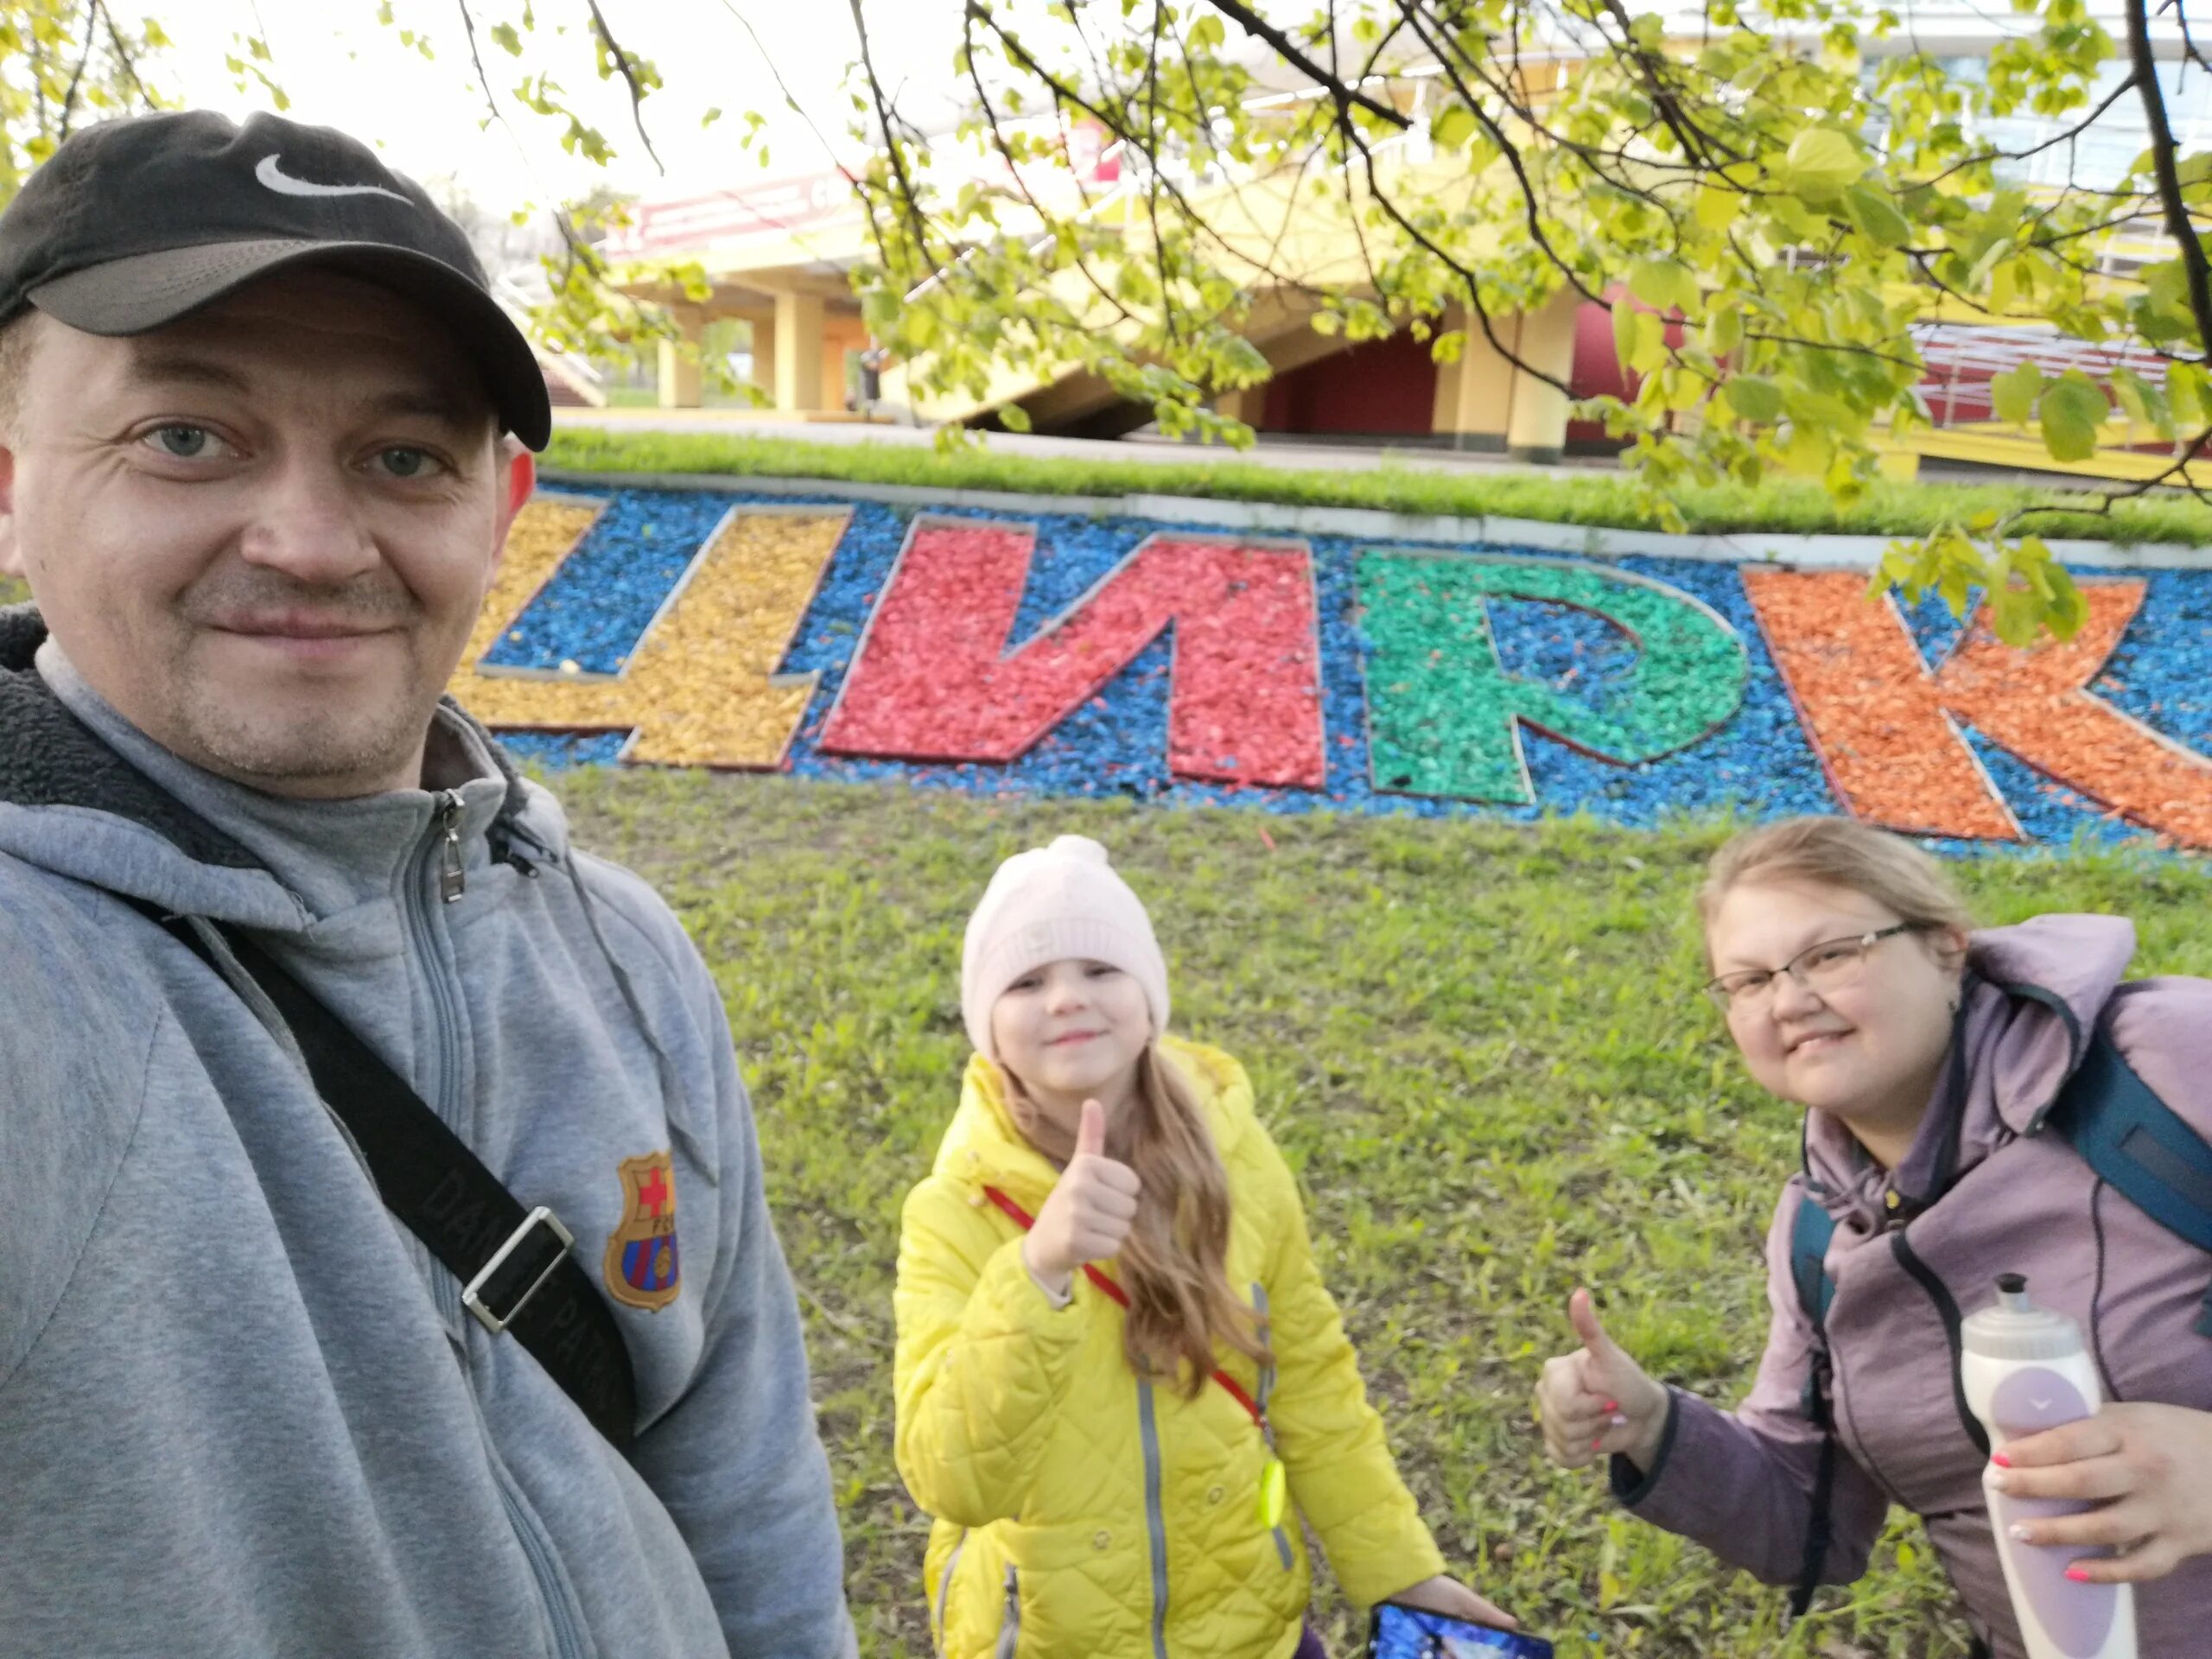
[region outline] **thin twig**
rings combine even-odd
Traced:
[[[454,0],[463,22],[466,37],[480,88],[485,97],[489,115],[495,120],[504,120],[481,56],[470,0]]]
[[[657,154],[642,119],[642,105],[646,92],[638,79],[631,56],[617,43],[606,22],[598,0],[587,0],[591,20],[599,40],[612,57],[627,87],[636,132],[658,170],[664,175],[666,170]]]

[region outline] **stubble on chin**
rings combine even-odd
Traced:
[[[178,658],[170,677],[167,707],[174,711],[171,734],[153,734],[168,747],[203,769],[271,793],[359,781],[368,787],[386,787],[419,753],[435,708],[438,690],[423,690],[417,644],[408,640],[404,673],[396,687],[382,691],[341,687],[287,686],[256,690],[191,671],[188,654]]]

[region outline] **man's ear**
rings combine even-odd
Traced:
[[[502,435],[499,442],[499,465],[502,473],[502,492],[493,566],[495,571],[504,555],[508,533],[516,518],[534,491],[536,482],[535,455],[512,435]]]
[[[13,505],[15,456],[11,447],[0,446],[0,575],[23,577],[29,573],[16,536],[16,519]]]

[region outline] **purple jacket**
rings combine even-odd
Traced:
[[[2212,1343],[2192,1329],[2212,1279],[2212,1261],[2107,1188],[2062,1141],[2031,1134],[2101,1020],[2144,1082],[2199,1133],[2212,1140],[2212,980],[2176,977],[2120,982],[2135,946],[2133,925],[2117,917],[2053,915],[1973,936],[1959,1054],[1904,1164],[1891,1173],[1873,1165],[1839,1123],[1817,1110],[1807,1114],[1806,1168],[1838,1224],[1827,1263],[1836,1288],[1827,1325],[1834,1370],[1834,1409],[1840,1444],[1825,1581],[1843,1584],[1861,1575],[1892,1501],[1919,1514],[1974,1627],[1999,1659],[2024,1659],[1980,1487],[1986,1461],[1972,1437],[1955,1363],[1961,1318],[1990,1302],[1999,1272],[2026,1273],[2037,1300],[2078,1320],[2117,1399],[2212,1409]],[[1812,1336],[1790,1278],[1789,1243],[1807,1175],[1785,1185],[1767,1240],[1770,1337],[1751,1394],[1732,1414],[1677,1389],[1660,1452],[1648,1474],[1616,1458],[1614,1491],[1632,1511],[1773,1584],[1792,1583],[1800,1571],[1820,1440],[1802,1407]],[[2136,1589],[2140,1651],[2147,1656],[2202,1652],[2212,1623],[2212,1556]]]

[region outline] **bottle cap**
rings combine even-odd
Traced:
[[[2073,1319],[2051,1309],[2036,1306],[2027,1295],[2025,1277],[2017,1274],[2004,1274],[1997,1279],[1998,1301],[1964,1319],[1961,1340],[1965,1351],[1994,1360],[2041,1362],[2063,1359],[2083,1351],[2079,1327]]]

